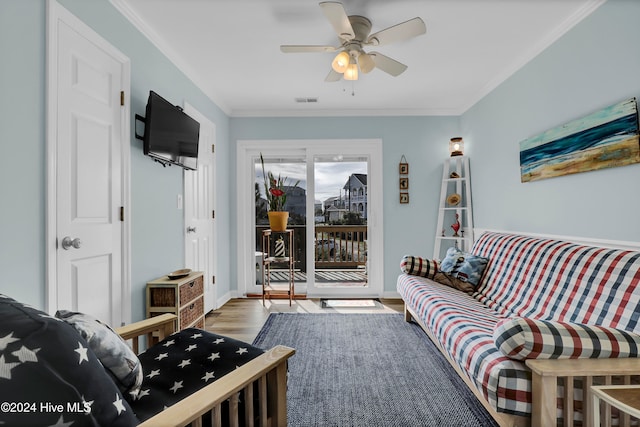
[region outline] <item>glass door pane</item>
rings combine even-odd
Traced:
[[[294,279],[296,287],[306,287],[307,278],[306,233],[306,200],[307,196],[306,173],[306,158],[271,157],[266,152],[263,157],[264,161],[264,173],[260,157],[256,159],[254,166],[255,175],[254,190],[255,231],[256,275],[256,292],[262,292],[263,268],[261,260],[262,254],[267,249],[261,247],[263,243],[262,234],[263,230],[269,229],[267,192],[271,187],[268,172],[272,174],[274,179],[282,184],[281,188],[287,196],[283,209],[289,213],[287,229],[294,230],[293,248],[286,247],[286,257],[294,256]],[[274,265],[270,271],[270,283],[274,289],[287,289],[289,281],[289,271],[287,265]],[[272,247],[269,252],[273,254],[276,248]]]
[[[355,294],[361,292],[368,287],[367,268],[367,252],[368,180],[368,163],[366,158],[335,156],[316,156],[314,163],[314,191],[315,191],[313,240],[315,273],[313,286],[318,291],[325,294],[333,289],[337,291]]]

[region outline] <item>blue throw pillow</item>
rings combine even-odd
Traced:
[[[467,282],[477,288],[489,259],[464,252],[454,247],[450,247],[447,251],[445,258],[441,262],[440,267],[440,271],[463,282]]]

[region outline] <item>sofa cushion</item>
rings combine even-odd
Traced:
[[[531,372],[522,361],[510,359],[500,352],[496,346],[492,335],[494,327],[502,318],[498,313],[489,309],[469,295],[449,287],[443,286],[425,278],[403,274],[398,277],[397,290],[406,304],[425,327],[430,331],[440,347],[448,354],[451,359],[486,398],[490,405],[502,412],[523,416],[527,416],[531,411],[531,403],[527,398],[531,392]]]
[[[599,247],[586,246],[558,240],[537,238],[504,233],[486,232],[474,244],[472,253],[491,259],[474,298],[507,317],[521,317],[537,319],[551,319],[569,323],[596,324],[640,333],[640,252]]]
[[[433,279],[435,274],[438,272],[438,261],[417,256],[405,255],[402,259],[400,265],[401,271],[408,274],[424,277],[431,279]]]
[[[483,257],[464,252],[454,247],[452,247],[447,250],[445,258],[440,262],[440,271],[460,281],[471,284],[474,288],[478,285],[489,259]]]
[[[72,326],[41,311],[18,302],[4,295],[0,295],[0,401],[22,403],[21,411],[3,411],[0,418],[6,426],[38,426],[61,425],[86,426],[131,426],[139,424],[129,405],[88,344]]]
[[[506,356],[518,360],[532,359],[593,358],[639,357],[640,335],[614,328],[554,321],[532,319],[516,317],[511,319],[504,319],[496,325],[493,334],[496,345]]]
[[[138,394],[142,380],[142,367],[137,356],[120,336],[111,328],[97,319],[87,314],[62,310],[55,313],[56,317],[61,319],[75,328],[87,342],[102,364],[113,377],[117,385],[122,393]]]
[[[238,367],[263,354],[263,350],[240,341],[194,328],[187,328],[168,337],[139,355],[144,371],[144,378],[140,393],[130,399],[131,406],[140,420],[144,421],[170,406],[217,380]]]

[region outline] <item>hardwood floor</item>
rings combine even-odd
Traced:
[[[264,307],[261,299],[256,298],[241,298],[231,300],[222,307],[207,314],[205,320],[205,329],[212,332],[247,342],[252,343],[264,324],[270,313],[284,312],[305,313],[403,313],[403,303],[401,299],[380,299],[384,307],[371,309],[363,308],[322,308],[320,299],[296,299],[290,308],[288,300],[267,300]]]

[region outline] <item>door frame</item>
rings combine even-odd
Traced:
[[[248,267],[255,265],[255,249],[248,243],[253,241],[255,218],[253,200],[254,164],[251,158],[257,153],[268,148],[269,152],[278,152],[286,156],[298,156],[301,149],[308,162],[314,155],[335,154],[355,155],[370,152],[368,179],[371,188],[376,190],[368,192],[368,226],[372,228],[369,234],[369,248],[368,267],[369,284],[367,292],[357,296],[383,297],[384,283],[383,261],[384,257],[383,202],[383,178],[382,139],[318,139],[316,140],[237,140],[236,167],[237,260],[238,296],[246,295],[249,287],[256,282],[256,269]],[[303,287],[296,285],[296,289],[307,290],[307,297],[341,296],[345,297],[352,296],[354,290],[335,288],[319,289],[312,287]],[[307,265],[313,261],[313,239],[307,239]],[[314,200],[307,200],[307,218],[314,218]],[[311,167],[307,167],[307,191],[315,185],[310,178],[314,175]],[[307,228],[314,226],[313,221],[307,221]]]
[[[124,220],[122,224],[121,257],[121,318],[123,323],[131,323],[131,231],[130,188],[130,106],[131,66],[130,59],[55,0],[47,0],[46,81],[46,175],[47,179],[45,251],[46,263],[46,294],[45,309],[52,314],[57,308],[57,190],[56,186],[57,166],[57,126],[56,122],[58,90],[57,86],[58,76],[57,68],[58,44],[57,30],[59,21],[72,28],[80,35],[107,53],[120,63],[122,68],[122,89],[125,93],[124,104],[121,109],[121,180],[122,184],[121,192]]]

